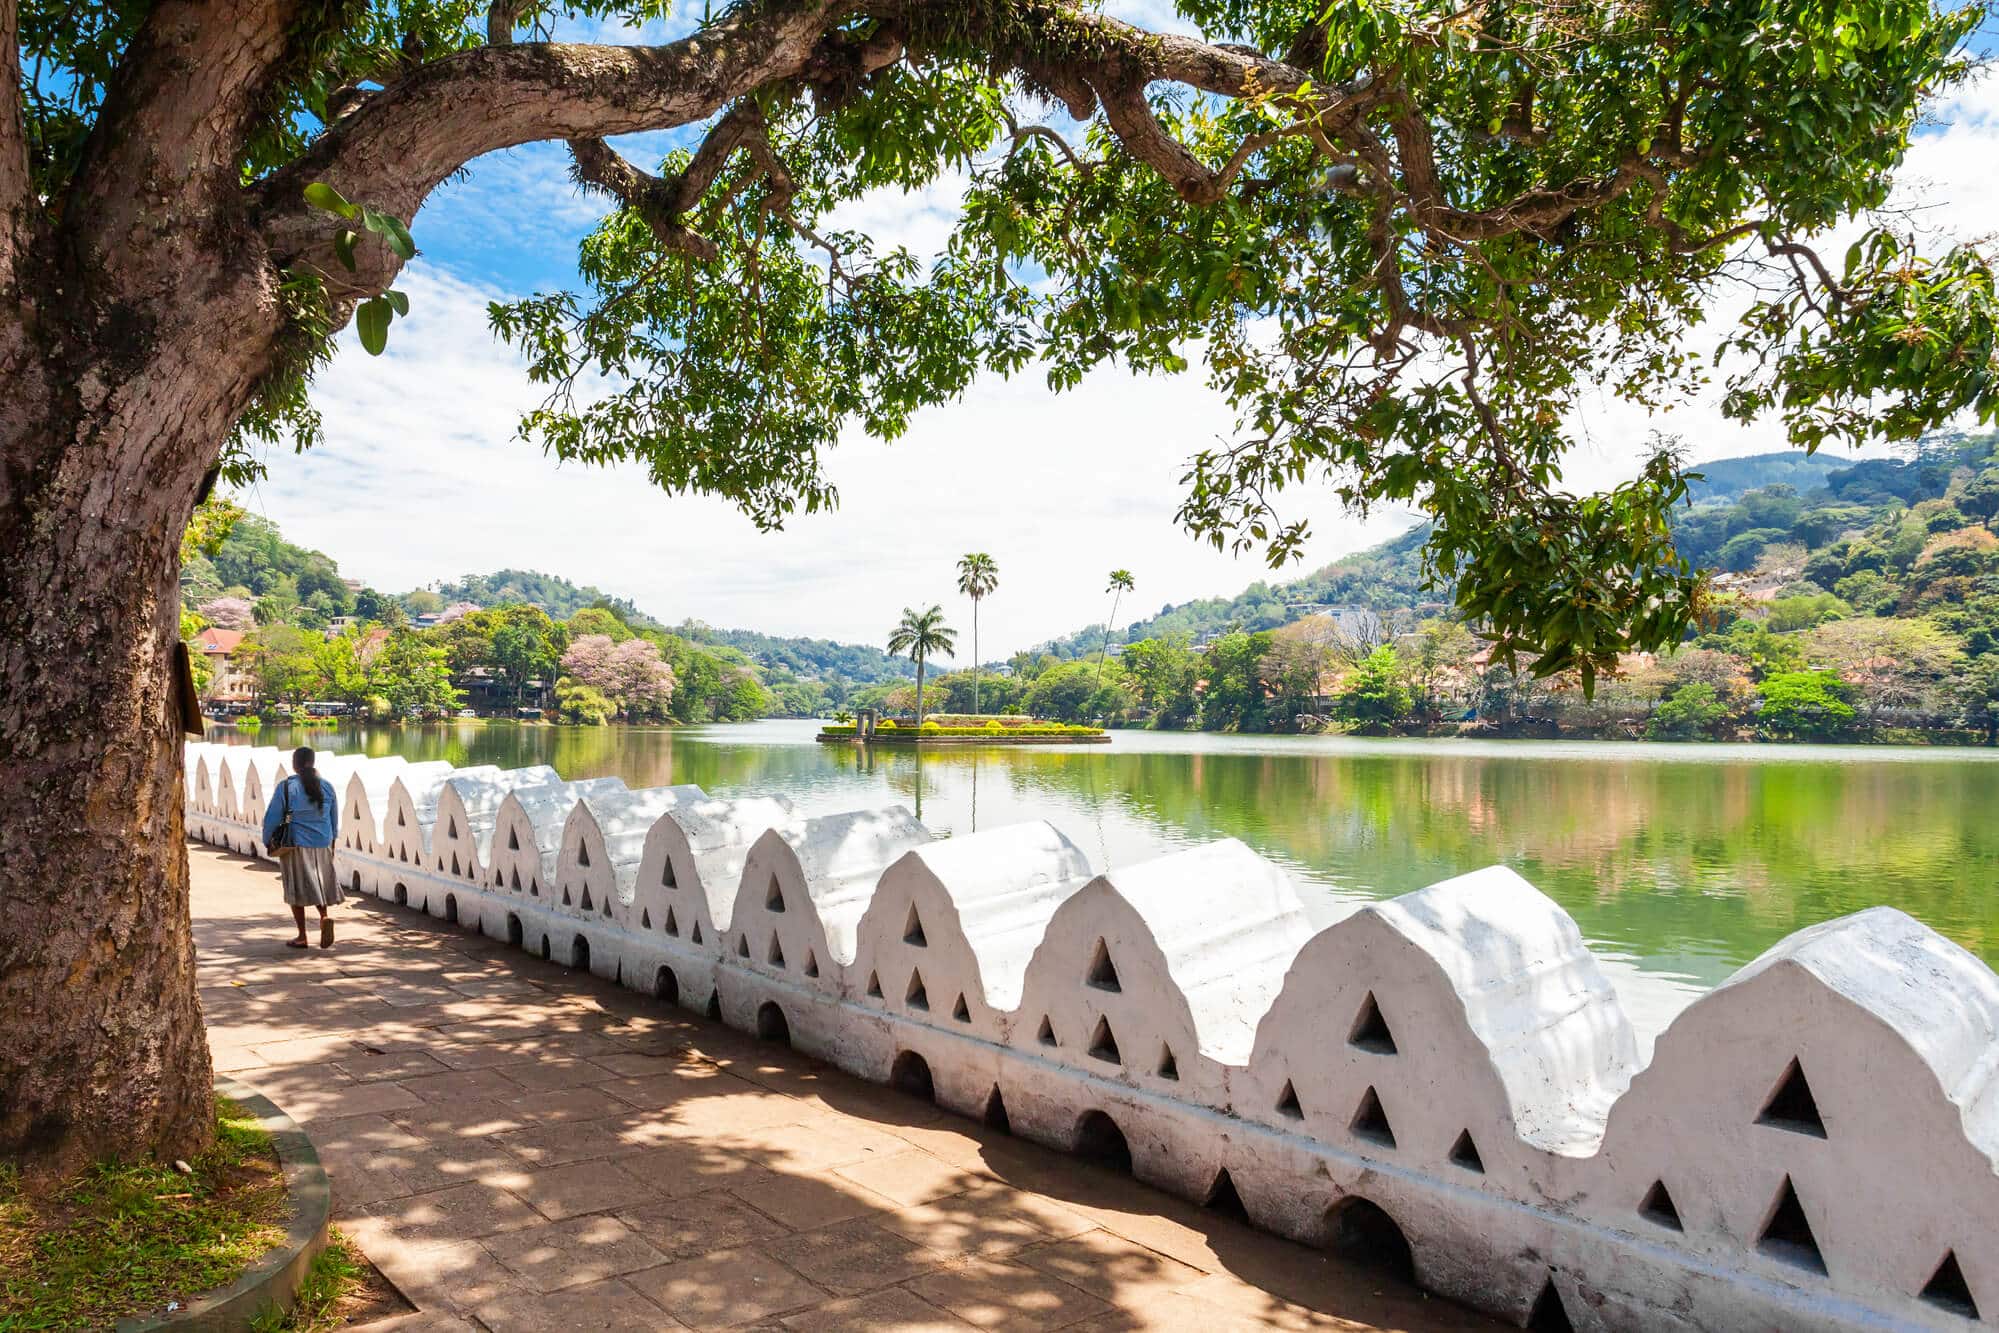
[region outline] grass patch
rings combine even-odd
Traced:
[[[252,1333],[320,1333],[345,1325],[345,1307],[351,1294],[357,1293],[370,1276],[364,1260],[351,1241],[335,1229],[329,1233],[328,1245],[314,1260],[298,1292],[295,1305],[288,1315],[270,1307],[251,1322]]]
[[[25,1194],[12,1172],[0,1173],[0,1333],[105,1327],[124,1315],[157,1313],[235,1280],[248,1266],[282,1241],[289,1212],[283,1177],[267,1132],[237,1104],[218,1096],[216,1143],[184,1175],[169,1165],[99,1165],[57,1192],[41,1199]]]

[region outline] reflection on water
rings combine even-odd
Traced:
[[[1111,746],[913,751],[816,745],[812,722],[778,721],[680,730],[468,726],[263,733],[256,741],[508,767],[547,762],[569,779],[616,775],[633,787],[693,782],[718,795],[782,793],[810,815],[899,800],[941,834],[1041,817],[1057,825],[1102,868],[1220,837],[1236,837],[1292,870],[1319,925],[1360,904],[1499,861],[1515,869],[1570,910],[1609,967],[1640,1028],[1653,1032],[1688,1000],[1794,929],[1881,902],[1902,908],[1991,961],[1999,961],[1999,758],[1984,751],[1862,748],[1431,742],[1119,733]]]

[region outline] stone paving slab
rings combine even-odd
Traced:
[[[1258,1328],[1431,1331],[1500,1327],[1481,1317],[1103,1170],[1025,1143],[682,1011],[423,916],[356,898],[336,910],[340,939],[334,950],[292,950],[275,871],[245,858],[189,844],[201,991],[215,1065],[275,1099],[309,1131],[331,1176],[335,1221],[418,1309],[393,1327],[495,1333],[632,1329],[887,1330],[1050,1329],[1141,1330]]]

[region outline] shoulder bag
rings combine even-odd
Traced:
[[[289,794],[292,780],[287,778],[282,785],[283,814],[280,822],[267,843],[267,850],[273,853],[282,853],[293,849],[291,829],[291,814],[289,806]]]

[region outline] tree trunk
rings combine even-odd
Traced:
[[[183,829],[181,744],[170,664],[178,632],[178,523],[139,496],[82,519],[72,507],[28,499],[26,513],[0,527],[0,562],[8,586],[0,601],[0,677],[8,683],[0,714],[0,821],[8,853],[0,859],[0,1011],[15,1018],[0,1049],[0,1159],[19,1160],[31,1179],[60,1179],[91,1161],[189,1157],[212,1136],[211,1067],[196,990]]]
[[[53,1182],[94,1161],[189,1157],[212,1139],[212,1073],[197,993],[189,918],[180,731],[171,658],[178,638],[178,548],[197,490],[268,361],[280,317],[273,273],[247,249],[186,264],[179,280],[142,291],[111,284],[133,276],[114,260],[89,269],[52,254],[19,304],[0,304],[0,784],[0,1009],[13,1022],[0,1050],[0,1160],[18,1162],[30,1182]]]
[[[1120,595],[1115,593],[1109,621],[1107,621],[1102,650],[1094,684],[1096,688],[1101,688],[1101,678],[1104,665],[1108,657],[1108,639],[1114,625],[1116,611]]]
[[[979,599],[974,598],[974,703],[973,713],[976,717],[980,713],[979,698],[979,671],[980,663],[978,626],[979,618]]]
[[[924,720],[924,701],[923,697],[924,687],[925,665],[924,659],[920,654],[916,660],[916,696],[917,710],[916,718],[919,734]]]

